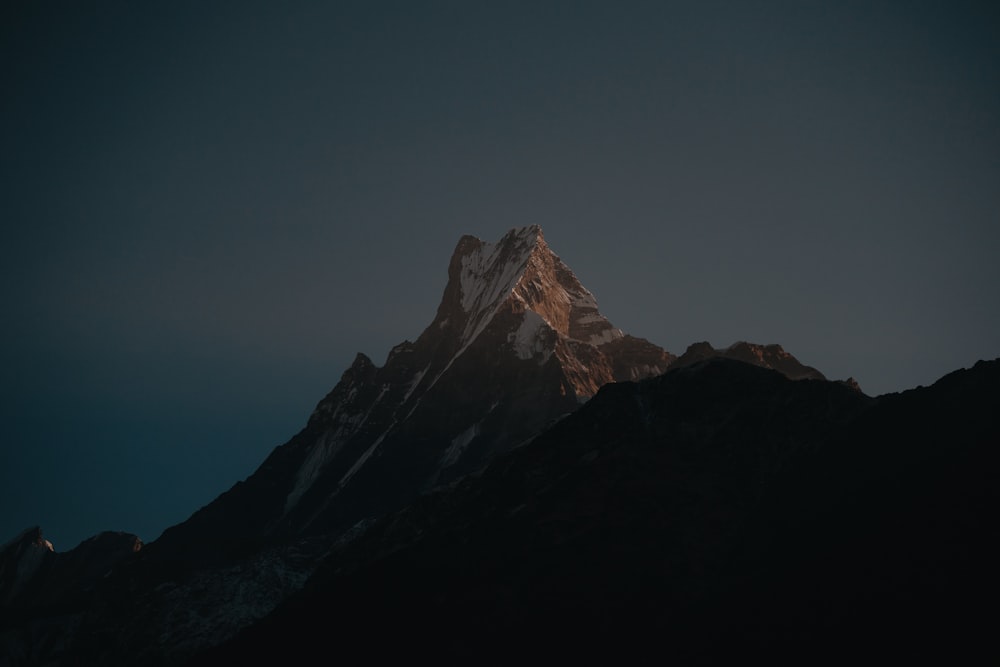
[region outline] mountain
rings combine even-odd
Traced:
[[[143,542],[136,536],[128,533],[107,531],[86,540],[68,552],[56,552],[51,542],[44,538],[40,527],[33,527],[22,532],[17,538],[0,548],[0,601],[6,607],[39,608],[65,602],[69,593],[82,594],[89,589],[116,565],[142,548]]]
[[[479,469],[494,456],[526,442],[548,424],[575,410],[607,382],[638,379],[663,373],[675,357],[647,341],[624,334],[599,313],[595,299],[547,245],[538,226],[513,229],[495,244],[467,236],[460,240],[449,263],[447,284],[434,320],[414,342],[406,341],[394,347],[381,368],[360,353],[334,389],[317,406],[304,430],[284,446],[277,448],[252,476],[178,526],[168,529],[150,554],[163,553],[199,564],[241,556],[272,540],[341,532],[364,518],[398,508],[422,492]]]
[[[33,527],[24,531],[0,549],[0,599],[5,605],[9,605],[20,596],[48,556],[54,551],[52,543],[43,538],[40,527]]]
[[[196,664],[235,664],[248,659],[294,661],[316,653],[351,662],[429,657],[447,663],[506,664],[523,659],[577,662],[653,660],[681,664],[727,664],[746,660],[786,664],[922,661],[975,662],[996,657],[990,611],[995,593],[994,509],[999,496],[991,475],[997,464],[1000,359],[950,374],[932,386],[872,399],[839,382],[790,380],[775,371],[715,356],[638,383],[608,384],[585,406],[525,446],[495,460],[485,471],[374,522],[359,538],[332,550],[301,592],[236,640],[202,656]]]
[[[274,450],[253,474],[134,554],[115,562],[113,573],[95,584],[83,576],[84,597],[75,597],[73,625],[62,624],[64,640],[47,648],[36,645],[34,626],[19,622],[22,607],[12,606],[0,631],[21,653],[45,661],[95,665],[134,663],[173,665],[237,635],[304,587],[325,557],[367,536],[376,518],[405,509],[428,493],[475,483],[493,461],[538,447],[532,442],[579,410],[607,386],[658,377],[667,370],[722,357],[747,360],[795,379],[821,380],[823,376],[777,347],[740,343],[720,352],[706,343],[693,346],[680,359],[648,341],[625,334],[600,314],[594,297],[549,247],[537,225],[511,230],[494,244],[467,235],[460,239],[448,265],[447,282],[436,315],[420,336],[391,348],[382,367],[360,353],[330,393],[319,402],[302,431]],[[45,547],[31,536],[15,560],[24,564],[0,573],[0,594],[9,589],[23,601],[28,580],[34,591],[76,590],[79,584],[31,565]],[[44,605],[37,618],[43,619],[56,607]],[[863,403],[868,397],[851,391],[852,400]]]
[[[40,528],[34,527],[24,531],[0,549],[0,665],[33,664],[45,663],[51,655],[58,655],[67,650],[70,640],[93,602],[96,590],[112,570],[138,553],[144,544],[135,535],[117,532],[105,532],[88,539],[70,551],[56,552],[51,542],[44,538]]]
[[[459,240],[449,263],[447,283],[434,319],[418,338],[393,347],[381,368],[360,353],[331,392],[317,406],[303,430],[271,453],[254,474],[178,525],[170,528],[109,584],[83,628],[78,648],[82,660],[106,664],[138,659],[147,662],[178,660],[195,650],[218,643],[267,612],[304,583],[321,556],[336,542],[359,531],[373,518],[405,506],[421,494],[480,470],[493,458],[526,443],[550,425],[579,408],[606,383],[652,377],[665,371],[675,356],[648,341],[625,334],[599,313],[596,300],[548,245],[539,226],[512,229],[494,244],[467,235]]]

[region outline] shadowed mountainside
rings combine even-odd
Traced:
[[[677,664],[711,664],[755,656],[784,662],[831,663],[854,659],[961,658],[989,654],[990,624],[982,612],[991,604],[993,509],[998,495],[990,478],[997,462],[1000,360],[947,375],[932,386],[872,399],[837,382],[788,380],[777,373],[731,360],[714,358],[642,382],[609,385],[581,409],[530,444],[494,462],[483,474],[431,495],[375,523],[361,537],[332,553],[299,594],[233,643],[205,656],[203,661],[300,657],[321,650],[343,658],[402,658],[415,655],[503,663],[528,655],[564,660],[652,655]]]

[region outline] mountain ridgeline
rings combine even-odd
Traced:
[[[395,345],[380,368],[361,353],[297,435],[273,451],[255,472],[148,546],[125,534],[106,534],[82,551],[56,555],[36,528],[0,551],[0,665],[173,665],[300,657],[323,650],[347,659],[402,658],[421,650],[447,659],[507,663],[535,645],[559,659],[659,647],[681,664],[709,664],[734,658],[736,648],[765,656],[793,656],[814,641],[854,646],[875,636],[879,614],[898,614],[886,637],[935,626],[941,637],[978,638],[975,619],[957,613],[935,625],[934,605],[962,606],[984,563],[980,545],[988,529],[984,501],[996,498],[984,475],[994,462],[1000,369],[995,361],[952,374],[930,388],[871,399],[853,381],[831,382],[777,346],[741,342],[723,350],[697,342],[679,357],[616,328],[600,313],[595,300],[533,226],[511,230],[495,244],[463,236],[451,257],[446,286],[434,320],[415,341]]]

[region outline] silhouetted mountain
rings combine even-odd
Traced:
[[[43,537],[40,528],[34,527],[23,532],[0,550],[0,665],[47,664],[53,655],[60,655],[66,650],[86,611],[91,608],[96,589],[116,566],[126,561],[142,548],[142,542],[134,535],[118,532],[105,532],[88,539],[68,552],[55,552],[52,544]]]
[[[339,532],[363,518],[398,508],[421,492],[482,467],[493,456],[532,438],[548,423],[572,411],[609,381],[647,377],[664,372],[674,356],[646,341],[625,335],[599,314],[595,299],[545,243],[538,226],[512,230],[494,245],[466,235],[459,241],[448,267],[448,282],[435,319],[414,343],[406,341],[393,348],[382,368],[360,353],[337,386],[319,403],[304,431],[274,452],[253,475],[179,526],[167,530],[151,552],[190,557],[198,564],[211,557],[204,540],[225,560],[275,538]]]
[[[596,301],[532,226],[512,230],[495,244],[467,236],[460,240],[448,266],[448,280],[435,318],[418,338],[393,347],[381,368],[361,353],[295,437],[273,451],[255,472],[151,544],[124,555],[106,533],[96,543],[116,546],[98,560],[57,559],[38,531],[26,533],[0,553],[0,637],[11,659],[0,664],[173,665],[232,638],[311,582],[299,600],[262,626],[261,637],[280,642],[281,623],[312,623],[296,615],[325,604],[351,634],[374,639],[359,623],[384,600],[387,623],[413,642],[437,620],[463,629],[438,650],[453,656],[469,651],[494,627],[534,635],[526,619],[554,624],[568,634],[571,622],[608,641],[632,623],[659,623],[641,589],[648,583],[667,596],[669,615],[703,597],[708,610],[720,604],[715,586],[729,589],[743,581],[724,563],[745,563],[751,535],[767,535],[757,513],[788,480],[788,466],[805,465],[877,402],[803,365],[779,346],[742,343],[718,351],[706,343],[694,345],[679,359],[648,341],[624,334],[598,312]],[[684,582],[650,567],[657,557],[690,574]],[[422,587],[434,588],[425,619],[420,612]],[[466,607],[487,620],[479,630],[462,613]],[[583,568],[595,567],[594,588],[588,591]],[[397,608],[417,616],[409,626]],[[448,539],[461,544],[449,555]]]
[[[301,592],[234,642],[202,657],[203,663],[305,659],[314,651],[345,661],[413,658],[505,664],[522,659],[590,662],[641,658],[680,664],[724,664],[755,659],[801,664],[979,658],[996,657],[990,613],[994,590],[996,484],[1000,360],[952,373],[930,387],[871,399],[837,382],[789,380],[772,371],[717,357],[673,370],[658,378],[606,386],[586,405],[529,444],[494,461],[482,474],[431,494],[377,521],[356,539],[332,551]]]
[[[36,526],[24,531],[0,549],[0,599],[6,606],[15,601],[33,578],[42,564],[53,550],[53,545],[43,537],[41,529]]]
[[[381,368],[360,353],[334,389],[317,406],[304,430],[271,454],[254,474],[164,534],[114,579],[85,625],[78,653],[91,662],[174,660],[202,646],[216,644],[269,610],[302,584],[331,544],[358,523],[402,507],[422,493],[482,468],[494,456],[529,441],[547,426],[575,410],[605,383],[660,375],[675,357],[650,342],[624,334],[599,313],[595,298],[549,248],[537,226],[512,230],[495,244],[467,236],[460,240],[448,266],[448,281],[435,318],[415,342],[405,341],[392,349]]]

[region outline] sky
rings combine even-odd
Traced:
[[[448,258],[463,233],[497,241],[509,228],[536,223],[616,326],[680,354],[691,343],[775,342],[831,379],[856,378],[871,396],[930,384],[945,373],[1000,354],[1000,16],[996,2],[711,2],[357,2],[80,3],[21,1],[0,11],[0,292],[3,302],[0,415],[0,543],[37,524],[60,552],[103,530],[125,530],[150,541],[253,471],[273,448],[293,436],[360,350],[380,365],[393,344],[416,338],[431,321],[445,284]]]

